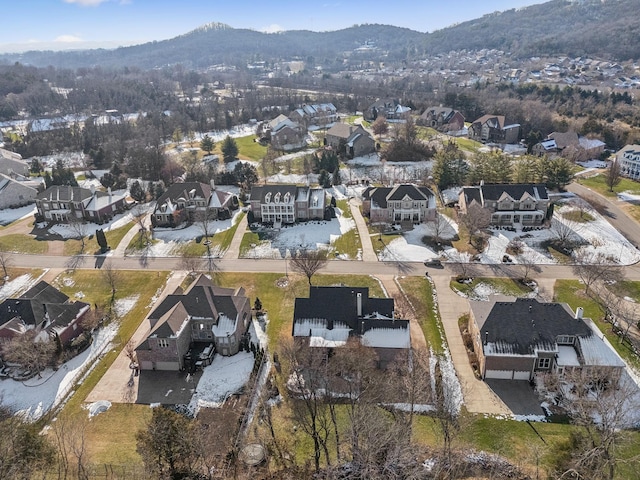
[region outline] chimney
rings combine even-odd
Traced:
[[[485,331],[485,334],[484,345],[487,345],[488,341],[488,337],[489,333],[488,331]]]
[[[528,309],[530,314],[532,311],[532,305],[529,305]]]
[[[360,293],[357,293],[357,316],[360,317],[362,316],[362,293],[358,292]]]
[[[575,319],[580,320],[583,318],[583,307],[579,307],[576,309],[575,318]]]
[[[212,190],[215,190],[215,181],[216,180],[212,179],[210,181],[210,186]]]

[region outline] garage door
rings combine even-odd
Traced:
[[[179,370],[179,366],[178,362],[156,362],[156,370],[162,370],[177,371]]]
[[[502,370],[487,370],[485,373],[485,378],[490,379],[497,379],[520,380],[529,380],[530,372],[528,371]]]
[[[152,362],[150,361],[141,361],[140,364],[140,369],[143,370],[152,370],[153,366]]]

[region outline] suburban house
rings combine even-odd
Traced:
[[[83,332],[82,320],[90,311],[90,306],[86,303],[77,301],[72,303],[68,296],[44,281],[41,281],[17,298],[9,298],[0,303],[0,345],[31,331],[36,333],[36,340],[45,341],[58,338],[63,346],[78,336]]]
[[[338,120],[337,108],[331,103],[327,103],[325,104],[321,104],[305,105],[293,111],[289,114],[289,118],[294,122],[304,125],[307,129],[312,130],[320,128],[326,128]]]
[[[201,275],[183,292],[180,287],[172,294],[167,296],[147,317],[150,329],[146,337],[136,348],[137,361],[142,370],[171,370],[175,371],[205,366],[211,361],[215,352],[225,356],[234,355],[239,351],[242,338],[246,332],[251,320],[251,307],[243,288],[235,289],[217,287],[207,276]],[[198,356],[188,354],[192,348],[199,352]]]
[[[110,221],[115,215],[124,211],[127,207],[124,195],[112,194],[110,189],[106,192],[78,187],[64,186],[51,186],[36,196],[36,221],[41,221],[61,223],[67,223],[72,219],[82,220],[100,224]]]
[[[38,191],[33,186],[17,181],[10,177],[4,174],[0,174],[0,210],[8,208],[15,208],[24,206],[35,202]]]
[[[324,219],[326,204],[325,190],[321,188],[313,188],[306,186],[298,186],[290,184],[268,185],[253,186],[251,190],[250,201],[251,208],[255,221],[264,223],[283,224],[291,224],[299,221],[316,220]]]
[[[597,139],[592,139],[585,137],[579,137],[576,132],[569,131],[567,132],[554,132],[548,135],[546,139],[536,144],[532,148],[532,154],[540,156],[544,155],[551,156],[555,156],[559,155],[574,161],[583,161],[595,158],[599,158],[604,151],[605,143]]]
[[[550,211],[551,204],[545,184],[496,184],[488,185],[482,184],[478,186],[469,186],[462,189],[459,196],[458,205],[460,214],[466,214],[470,206],[474,203],[483,208],[488,209],[491,213],[491,225],[512,226],[538,226],[543,225]]]
[[[371,135],[360,125],[356,126],[343,123],[335,123],[326,133],[325,141],[327,145],[332,147],[336,152],[344,154],[350,158],[367,155],[376,151],[375,141]]]
[[[542,303],[533,298],[513,298],[496,296],[492,301],[470,301],[470,312],[469,327],[478,361],[480,373],[484,379],[532,380],[538,374],[555,372],[561,374],[574,369],[606,371],[608,380],[618,380],[625,367],[623,362],[595,331],[591,320],[582,318],[582,309],[578,308],[575,314],[566,303]]]
[[[520,124],[505,125],[505,117],[498,115],[484,115],[473,122],[468,129],[468,135],[470,139],[483,143],[514,144],[519,142]]]
[[[305,127],[298,123],[281,114],[272,121],[267,123],[264,135],[270,142],[273,148],[280,150],[289,151],[302,148],[306,146],[306,136],[307,132]]]
[[[435,219],[436,214],[436,202],[434,194],[426,187],[421,187],[411,184],[402,184],[391,187],[368,187],[362,194],[363,200],[362,213],[370,218],[371,223],[410,223],[417,224]]]
[[[464,127],[465,118],[459,111],[446,107],[437,107],[428,107],[419,118],[418,122],[419,124],[431,127],[441,132],[456,132],[462,130]]]
[[[631,144],[626,146],[616,153],[616,160],[619,164],[621,174],[624,176],[634,180],[640,180],[640,145]]]
[[[370,122],[375,121],[380,115],[390,121],[394,121],[404,120],[411,110],[411,108],[406,106],[401,105],[400,100],[387,98],[388,99],[379,99],[368,107],[363,113],[364,119]]]
[[[200,215],[203,220],[205,217],[211,220],[231,218],[231,212],[238,209],[239,203],[237,196],[231,193],[217,189],[213,184],[209,185],[199,182],[187,182],[172,184],[158,199],[151,217],[153,227],[175,227],[186,221],[196,221]]]
[[[0,148],[0,174],[3,174],[13,178],[17,176],[29,177],[29,166],[27,162],[25,162],[19,154]]]
[[[370,298],[368,288],[340,286],[334,287],[321,287],[311,286],[308,298],[295,298],[292,334],[298,341],[304,340],[310,347],[333,348],[345,345],[350,338],[358,338],[363,346],[373,347],[378,355],[379,366],[383,368],[395,359],[398,354],[410,348],[410,329],[408,320],[395,318],[393,298]]]

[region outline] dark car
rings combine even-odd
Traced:
[[[437,258],[433,258],[424,261],[424,265],[428,267],[432,267],[439,268],[443,267],[441,260]]]

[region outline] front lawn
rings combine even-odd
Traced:
[[[515,279],[507,278],[475,278],[469,283],[461,283],[455,280],[450,281],[450,286],[453,291],[460,292],[463,296],[471,298],[475,296],[475,292],[479,285],[485,286],[491,292],[509,296],[522,297],[532,293],[530,289]]]
[[[67,239],[64,243],[64,255],[75,255],[81,253],[92,255],[99,254],[100,250],[95,234],[93,233],[85,237],[85,247],[83,252],[81,241],[77,239]],[[136,223],[130,223],[118,228],[104,232],[106,237],[108,246],[114,249],[118,246],[120,242],[130,229],[135,227]]]
[[[48,243],[43,240],[37,240],[32,236],[24,234],[9,234],[7,235],[0,236],[0,251],[27,254],[46,254],[48,247]]]
[[[434,288],[430,281],[422,277],[400,277],[399,283],[404,293],[408,298],[418,317],[417,319],[421,327],[428,344],[435,354],[439,354],[444,353],[446,340],[443,331],[439,314],[433,300]]]
[[[235,140],[238,147],[238,156],[242,159],[246,159],[254,161],[258,161],[264,157],[268,148],[255,141],[256,137],[252,135],[244,137],[236,138]],[[222,159],[221,152],[220,154]]]

